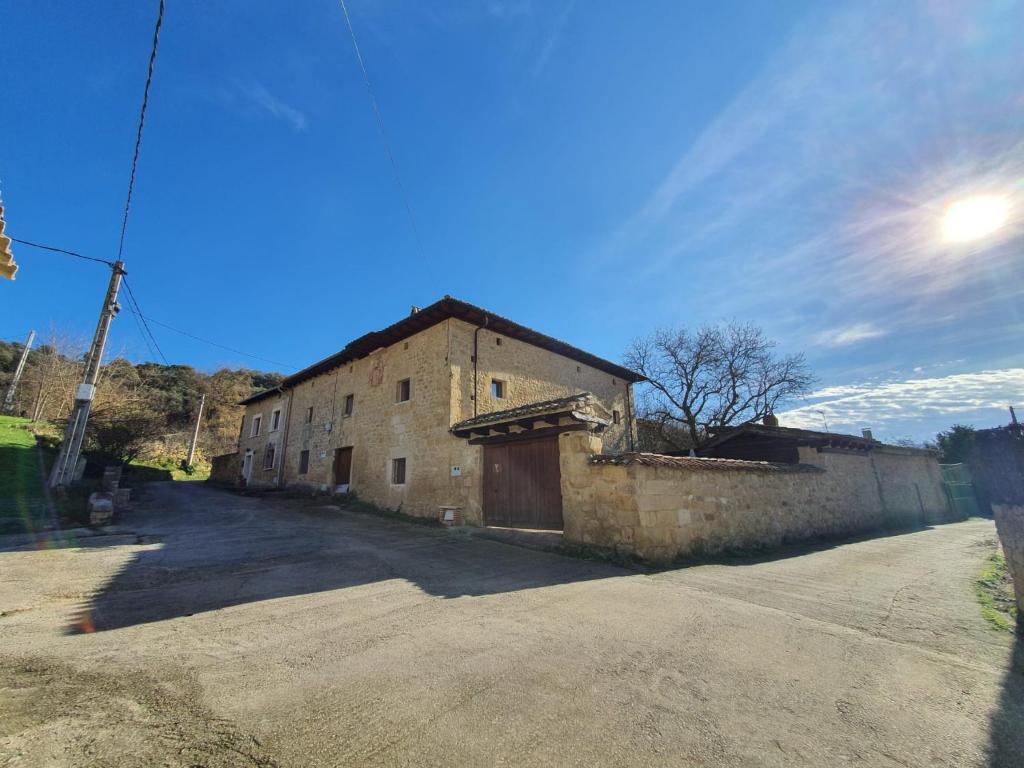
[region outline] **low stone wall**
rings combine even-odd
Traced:
[[[1019,615],[1024,616],[1024,505],[1017,505],[993,503],[992,507],[998,533],[1006,559],[1008,568],[1014,584],[1016,599]]]
[[[800,455],[803,463],[792,465],[705,458],[667,457],[650,454],[600,455],[601,439],[589,433],[573,433],[560,436],[564,531],[566,541],[629,552],[650,560],[667,561],[681,555],[700,555],[730,549],[757,549],[810,538],[839,536],[887,528],[899,528],[949,520],[952,514],[943,490],[937,459],[927,454],[873,451],[870,455],[818,452]]]
[[[237,483],[241,472],[240,456],[238,452],[216,456],[211,459],[211,470],[208,482],[227,485],[233,485]]]

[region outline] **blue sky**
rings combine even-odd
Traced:
[[[820,427],[823,413],[832,430],[874,427],[877,436],[925,438],[950,423],[1003,424],[1006,403],[1024,404],[1021,203],[1024,187],[1024,59],[1018,50],[1024,10],[1020,2],[712,3],[494,0],[424,3],[349,0],[349,8],[418,230],[417,242],[382,146],[339,6],[330,0],[295,3],[169,0],[125,249],[129,279],[147,316],[198,335],[299,368],[332,352],[351,338],[451,293],[614,360],[631,338],[659,326],[734,319],[758,323],[788,351],[804,351],[821,381],[815,396],[782,414],[783,423]],[[10,234],[108,259],[116,248],[156,2],[101,3],[0,1],[4,102],[0,133],[0,176]],[[0,284],[0,336],[9,339],[56,326],[89,336],[107,277],[100,266],[17,247],[19,280]],[[982,242],[952,245],[939,237],[941,216],[949,202],[977,193],[1006,195],[1013,205],[1010,225]],[[153,327],[167,359],[208,369],[223,365],[271,366]],[[153,357],[126,311],[115,321],[110,348],[136,360]]]

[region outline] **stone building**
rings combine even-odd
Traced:
[[[466,523],[562,528],[558,434],[582,429],[601,430],[605,447],[622,452],[634,448],[635,422],[631,385],[642,378],[632,371],[473,305],[447,297],[383,329],[357,338],[339,352],[286,378],[279,387],[247,398],[240,434],[239,469],[248,486],[298,487],[328,491],[351,491],[378,505],[421,516],[437,516],[442,508],[452,508]]]

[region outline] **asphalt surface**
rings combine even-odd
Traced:
[[[1024,651],[981,619],[971,580],[996,541],[991,521],[974,521],[814,550],[784,552],[770,559],[642,573],[441,530],[287,502],[248,498],[190,483],[151,484],[114,534],[67,539],[60,548],[39,549],[16,539],[0,539],[0,766],[659,765],[895,766],[1024,766]]]

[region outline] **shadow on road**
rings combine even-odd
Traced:
[[[1000,701],[991,721],[990,764],[991,768],[1019,768],[1024,765],[1024,621],[1019,618],[1016,639],[1013,648],[1010,666],[1003,680]]]
[[[132,542],[110,537],[108,545],[141,545],[95,595],[78,609],[68,629],[69,634],[109,630],[210,611],[251,602],[335,590],[391,580],[410,581],[429,594],[445,598],[486,595],[626,575],[632,572],[606,563],[589,562],[461,536],[453,532],[330,509],[297,508],[195,484],[161,483],[148,486],[136,509],[122,522],[138,534]],[[89,544],[102,545],[98,538]]]

